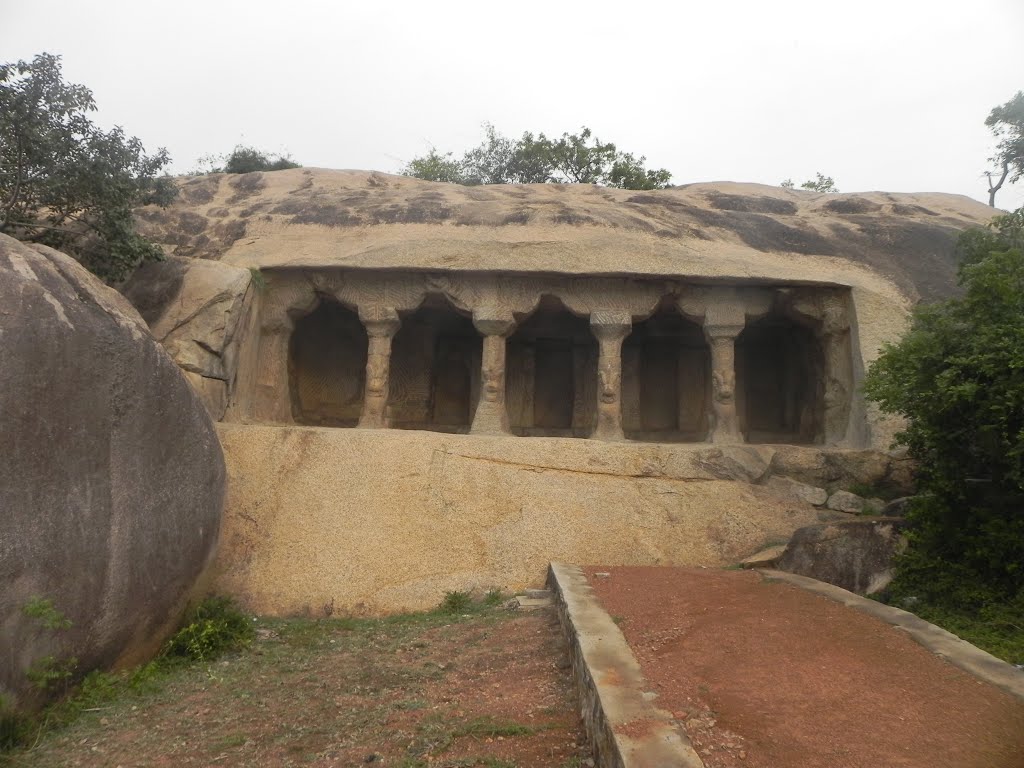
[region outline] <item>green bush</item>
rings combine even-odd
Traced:
[[[990,625],[989,631],[1023,634],[1024,614],[1024,249],[1024,210],[996,218],[989,230],[966,232],[958,242],[963,259],[959,274],[963,296],[915,310],[910,332],[897,344],[886,347],[867,375],[865,393],[886,412],[907,418],[907,427],[896,436],[918,463],[919,496],[912,501],[909,512],[908,551],[899,559],[891,593],[894,600],[918,599],[927,606]]]
[[[240,174],[261,171],[272,171],[298,168],[302,166],[291,160],[290,156],[273,156],[255,148],[238,145],[226,159],[223,169],[224,173]]]
[[[454,614],[463,613],[469,610],[473,607],[473,600],[470,592],[456,591],[448,591],[445,595],[439,608],[440,612]]]
[[[214,596],[206,598],[187,613],[182,627],[165,645],[162,656],[169,659],[180,658],[202,661],[209,661],[225,653],[235,651],[249,646],[255,634],[251,619],[240,611],[231,598]]]

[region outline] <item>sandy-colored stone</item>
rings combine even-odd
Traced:
[[[787,477],[774,476],[767,479],[765,486],[779,493],[794,496],[815,506],[820,506],[825,504],[828,498],[828,493],[825,489],[805,484]]]
[[[830,495],[825,505],[830,509],[836,511],[857,514],[863,511],[866,504],[866,500],[857,495],[847,491],[840,490]]]
[[[121,295],[107,287],[68,256],[42,246],[29,247],[0,234],[0,463],[0,697],[27,707],[38,702],[39,690],[26,677],[48,657],[71,664],[76,677],[116,662],[136,663],[157,649],[178,618],[193,585],[210,558],[219,526],[225,475],[222,455],[210,418],[172,360],[151,337],[141,317]],[[45,599],[71,623],[66,629],[50,629],[24,611],[27,604]]]
[[[436,606],[446,591],[497,588],[512,591],[542,584],[549,561],[722,566],[733,563],[769,539],[788,539],[794,529],[817,521],[815,508],[802,503],[788,503],[761,487],[722,478],[728,468],[715,458],[750,447],[662,446],[569,439],[469,436],[398,430],[357,430],[222,424],[218,427],[229,471],[228,495],[217,568],[216,589],[239,596],[250,609],[267,614],[314,613],[333,600],[336,610],[374,613]]]
[[[768,547],[740,561],[740,565],[744,568],[769,568],[774,567],[776,563],[786,550],[786,544],[781,544]]]
[[[291,319],[313,311],[317,295],[337,295],[339,286],[367,269],[426,276],[432,289],[473,314],[487,307],[459,303],[474,287],[448,292],[452,276],[485,275],[500,283],[507,275],[563,277],[564,286],[538,282],[535,287],[568,302],[576,289],[593,291],[594,276],[675,279],[664,295],[678,295],[694,285],[775,286],[779,290],[837,291],[846,310],[814,315],[825,351],[823,427],[812,424],[798,442],[822,442],[830,446],[887,448],[900,424],[866,407],[860,391],[863,374],[884,343],[902,335],[914,302],[949,295],[955,286],[954,237],[962,229],[987,223],[992,210],[967,198],[940,194],[900,195],[881,193],[830,195],[749,184],[708,183],[642,193],[583,185],[526,185],[462,187],[376,173],[306,169],[235,176],[213,175],[182,180],[180,198],[167,210],[139,209],[141,230],[181,257],[202,257],[203,263],[260,269],[271,289],[265,304],[279,302],[281,281],[300,275],[311,301],[260,308],[258,300],[245,303],[237,336],[260,336],[234,360],[234,344],[207,343],[212,330],[203,318],[219,315],[218,285],[196,277],[181,293],[211,307],[193,319],[177,309],[166,316],[186,321],[165,343],[186,370],[226,381],[227,420],[291,423],[293,402],[282,389]],[[718,356],[711,442],[742,442],[735,421],[731,358]],[[616,436],[630,425],[617,422],[616,401],[628,395],[615,375],[617,336],[604,340],[600,437]],[[726,351],[739,328],[705,318],[705,333]],[[396,284],[372,287],[355,302],[394,304],[393,297],[405,290]],[[494,431],[502,426],[500,409],[488,400],[475,431]],[[653,311],[615,302],[572,309],[579,314],[628,308],[636,321]],[[492,338],[487,366],[489,390],[503,371]],[[378,402],[360,422],[384,424],[384,404]],[[762,434],[750,442],[790,442]],[[847,474],[872,474],[872,468],[850,467]],[[689,424],[702,440],[707,424]],[[588,287],[571,281],[588,275]],[[374,362],[377,383],[384,369]],[[237,376],[241,402],[234,403]],[[217,418],[226,413],[210,404]],[[580,410],[581,424],[591,416]]]
[[[234,382],[240,325],[250,303],[253,279],[249,270],[214,261],[170,257],[164,261],[148,263],[139,268],[121,289],[147,322],[152,333],[189,377],[215,421],[223,417]]]
[[[667,190],[640,192],[583,185],[523,185],[464,187],[372,172],[305,168],[240,176],[214,175],[183,180],[181,197],[168,209],[140,209],[140,228],[181,255],[218,259],[243,266],[363,266],[376,268],[554,272],[558,273],[777,276],[845,283],[841,275],[861,274],[865,285],[888,281],[912,299],[949,294],[955,284],[954,232],[990,221],[992,209],[965,196],[941,194],[822,194],[763,185],[726,182],[691,184]]]

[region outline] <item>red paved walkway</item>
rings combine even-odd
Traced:
[[[973,677],[922,648],[900,630],[864,614],[791,585],[766,580],[754,572],[669,568],[593,568],[584,569],[604,607],[618,622],[652,686],[660,695],[657,703],[681,719],[708,768],[743,766],[766,768],[941,768],[1024,768],[1024,702]],[[611,573],[609,577],[594,577],[595,572]]]

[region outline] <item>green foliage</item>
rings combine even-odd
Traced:
[[[484,596],[482,600],[482,605],[486,607],[495,607],[501,605],[504,601],[506,596],[499,588],[492,588]]]
[[[27,671],[26,677],[38,690],[50,693],[66,690],[77,667],[78,661],[76,657],[60,658],[49,655],[35,660]]]
[[[226,159],[223,172],[231,174],[237,174],[261,171],[272,171],[299,168],[302,166],[291,160],[289,155],[271,155],[255,148],[238,145]]]
[[[73,623],[60,611],[56,608],[52,600],[34,595],[21,609],[26,616],[36,619],[45,629],[56,630],[69,629]]]
[[[96,109],[92,94],[86,87],[63,82],[59,57],[42,52],[31,60],[0,65],[0,232],[27,242],[43,244],[69,253],[97,275],[112,281],[121,279],[144,260],[162,258],[161,250],[135,232],[132,212],[138,205],[167,205],[177,193],[171,178],[157,175],[170,159],[164,148],[148,157],[139,139],[127,136],[119,126],[106,133],[93,124],[86,114]]]
[[[541,133],[536,136],[526,131],[519,140],[513,140],[497,132],[493,125],[485,124],[485,139],[479,146],[468,151],[459,160],[450,152],[441,155],[434,147],[423,157],[414,158],[400,172],[405,175],[428,180],[468,185],[491,184],[562,183],[581,183],[640,190],[657,189],[667,187],[672,175],[665,169],[645,169],[646,158],[619,151],[614,143],[603,143],[594,136],[589,128],[583,127],[578,134],[564,133],[559,139],[550,139]]]
[[[290,155],[275,154],[242,145],[236,145],[232,152],[227,154],[207,154],[198,159],[196,168],[191,171],[189,175],[200,175],[214,173],[222,173],[241,174],[253,172],[264,172],[300,168],[302,165],[292,160]]]
[[[800,187],[807,190],[825,193],[838,193],[839,191],[834,182],[833,178],[825,176],[819,172],[816,172],[816,179],[803,182]],[[795,185],[790,177],[780,183],[780,186],[787,189],[794,189]]]
[[[460,591],[448,591],[445,595],[439,607],[439,612],[454,614],[466,612],[473,606],[472,593]]]
[[[463,176],[461,163],[452,158],[452,153],[440,154],[435,148],[431,148],[427,155],[423,157],[415,158],[404,167],[401,173],[404,175],[431,181],[461,184],[470,184]]]
[[[251,619],[238,610],[231,598],[214,596],[207,598],[195,606],[187,613],[182,627],[167,643],[162,653],[167,659],[182,658],[201,661],[209,661],[225,653],[242,649],[250,645],[254,636],[254,630]]]
[[[865,392],[884,412],[907,417],[907,427],[896,438],[918,462],[919,495],[907,513],[912,525],[907,553],[901,558],[892,590],[894,598],[916,597],[928,604],[980,619],[998,606],[1024,608],[1024,332],[1024,214],[1020,211],[997,219],[988,231],[966,233],[959,242],[964,260],[960,269],[963,297],[916,309],[910,331],[898,344],[886,346],[866,377]]]
[[[1008,172],[1011,183],[1019,180],[1024,173],[1024,91],[1019,91],[1014,97],[1004,104],[992,109],[985,122],[998,141],[995,155],[990,160]]]

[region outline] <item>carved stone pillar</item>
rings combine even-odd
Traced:
[[[710,439],[712,443],[739,443],[743,441],[739,427],[736,402],[735,351],[735,339],[743,329],[743,325],[705,325],[704,331],[711,347],[711,362],[713,389],[711,430]]]
[[[632,329],[632,319],[629,313],[624,311],[593,311],[590,316],[591,329],[599,343],[597,407],[597,422],[593,437],[606,440],[624,440],[622,425],[622,343]]]
[[[389,375],[392,340],[400,325],[400,320],[394,307],[359,307],[359,316],[365,327],[368,335],[368,350],[363,407],[358,426],[362,428],[384,428],[388,426],[385,412],[389,388]]]
[[[506,342],[515,325],[513,318],[500,312],[490,311],[483,309],[474,312],[473,322],[475,327],[483,336],[480,397],[471,427],[471,434],[506,434],[510,432],[508,414],[506,404]]]
[[[253,415],[256,420],[281,424],[289,424],[294,422],[291,399],[289,375],[289,346],[294,326],[291,318],[283,311],[272,315],[261,327],[257,361]]]

